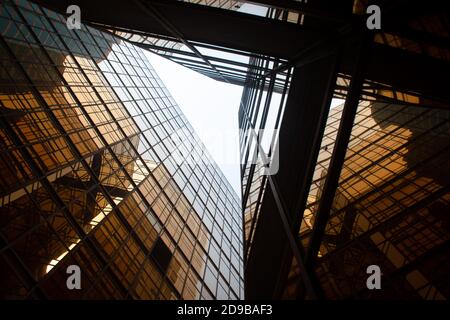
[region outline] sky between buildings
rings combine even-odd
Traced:
[[[211,79],[178,64],[150,52],[144,51],[147,57],[173,97],[184,113],[206,147],[238,195],[241,196],[238,114],[239,106],[243,88],[241,86],[233,85]],[[243,4],[238,11],[264,16],[267,9],[249,4]],[[225,59],[229,58],[243,62],[248,62],[226,53],[221,53]],[[273,93],[272,103],[279,103],[281,95]],[[344,100],[332,99],[331,108],[341,104]],[[275,122],[275,113],[268,117],[267,123]],[[203,54],[210,54],[207,49],[200,49]],[[264,142],[264,138],[262,144],[264,149]]]
[[[146,55],[171,94],[184,113],[206,147],[238,195],[241,196],[239,155],[238,111],[243,88],[239,86],[228,84],[211,79],[159,56],[146,51]],[[249,4],[243,4],[238,11],[264,16],[267,8]],[[203,48],[202,53],[208,54]],[[225,59],[230,57],[224,56]]]
[[[238,112],[242,91],[242,87],[214,80],[152,53],[146,51],[146,55],[173,97],[184,113],[206,147],[238,195],[241,196],[240,176]],[[333,99],[331,108],[343,103],[343,100]],[[274,100],[279,101],[279,95],[275,94]]]
[[[206,147],[236,192],[240,196],[241,192],[240,185],[238,112],[242,91],[242,87],[221,82],[214,80],[152,53],[146,52],[147,57],[173,97],[184,113]]]

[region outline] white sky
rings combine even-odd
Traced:
[[[214,80],[145,50],[146,55],[171,94],[184,113],[206,147],[238,195],[241,196],[239,155],[238,109],[242,93],[242,87]],[[251,4],[244,4],[238,11],[264,16],[267,9]],[[221,52],[222,58],[241,61],[240,57]],[[330,108],[334,108],[345,101],[333,98]],[[279,103],[280,99],[279,94],[273,94],[272,103]],[[201,49],[202,53],[217,56],[217,51],[215,54],[207,49]],[[276,114],[272,114],[267,121],[275,121]],[[264,145],[264,138],[262,144]]]
[[[237,86],[214,80],[149,52],[145,51],[146,55],[171,94],[184,113],[206,147],[238,195],[241,196],[239,155],[238,111],[243,87]],[[238,11],[264,16],[267,8],[244,3]],[[206,49],[201,49],[202,53],[207,54],[211,53]],[[231,58],[222,53],[222,58]],[[237,56],[232,60],[241,61]]]
[[[184,113],[206,147],[238,195],[241,196],[240,181],[238,126],[238,112],[242,91],[242,87],[214,80],[152,53],[147,50],[145,54],[173,97]]]
[[[241,195],[239,153],[238,109],[242,93],[242,87],[214,80],[145,50],[147,57],[179,106],[222,171],[239,196]],[[331,108],[341,104],[344,100],[332,99]],[[274,95],[273,102],[280,101],[278,95]]]

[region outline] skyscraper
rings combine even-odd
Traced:
[[[245,277],[245,298],[328,299],[361,298],[447,299],[450,295],[448,223],[449,175],[448,151],[450,91],[449,12],[443,2],[430,0],[426,3],[398,0],[307,0],[197,1],[153,0],[135,0],[131,2],[116,0],[35,0],[45,6],[63,14],[69,4],[75,3],[82,8],[82,20],[91,27],[133,41],[136,46],[149,50],[217,80],[244,86],[239,109],[242,196],[242,219],[232,220],[243,224],[243,250],[238,252],[245,265],[238,270]],[[381,289],[369,288],[367,281],[372,266],[380,270]],[[4,114],[12,124],[21,119],[21,113],[3,109]],[[117,89],[117,94],[129,110],[126,93]],[[162,163],[151,156],[147,171]],[[66,51],[84,55],[69,41]],[[103,56],[111,50],[108,45],[98,45],[99,51]],[[168,161],[162,161],[171,176],[173,171]],[[92,61],[100,66],[103,59],[94,55]],[[47,52],[51,60],[58,61],[58,54]],[[114,89],[116,80],[108,79],[108,70],[103,71]],[[15,173],[7,177],[11,183],[17,181]],[[248,3],[254,5],[253,10],[242,10]],[[138,125],[141,112],[132,115]],[[28,72],[39,77],[43,73],[38,70]],[[189,191],[180,187],[183,193],[189,199]],[[200,223],[209,226],[208,218]],[[214,257],[214,249],[207,254]]]
[[[447,278],[448,274],[446,248],[450,237],[448,216],[449,208],[448,195],[449,175],[450,111],[416,106],[399,105],[374,102],[362,102],[358,108],[345,160],[319,251],[316,272],[325,296],[330,299],[346,298],[421,299],[446,299],[449,295]],[[330,110],[324,138],[321,146],[299,233],[299,237],[306,249],[311,237],[323,192],[332,151],[335,143],[337,131],[335,124],[340,118],[343,109],[342,105]],[[301,290],[298,281],[299,272],[297,264],[293,263],[283,292],[284,298],[295,298]],[[382,271],[382,290],[369,290],[366,284],[367,266],[377,265]]]
[[[0,259],[1,281],[0,291],[3,298],[46,298],[223,299],[243,298],[242,223],[238,197],[209,155],[185,117],[144,55],[141,49],[111,34],[83,25],[80,30],[67,29],[65,17],[28,1],[7,1],[1,3],[0,45],[1,149]],[[66,286],[67,268],[72,265],[80,266],[81,274],[81,290],[69,290]]]

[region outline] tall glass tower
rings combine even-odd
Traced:
[[[140,49],[127,41],[107,32],[83,25],[78,29],[68,30],[65,17],[28,1],[3,1],[0,5],[0,193],[0,292],[1,298],[166,299],[238,299],[244,297],[242,216],[239,199],[220,170],[210,157],[189,123]],[[81,273],[81,290],[69,290],[66,285],[67,270],[70,265],[79,266]]]
[[[450,47],[448,9],[442,1],[408,2],[401,0],[254,0],[250,1],[156,0],[32,0],[45,8],[21,0],[2,4],[0,56],[2,186],[0,222],[1,287],[6,297],[75,295],[80,297],[243,298],[254,299],[450,299],[450,148]],[[204,161],[208,157],[190,127],[141,53],[144,48],[211,78],[243,87],[238,116],[241,163],[241,210],[235,195],[214,164]],[[73,31],[67,29],[61,15],[74,3],[82,9],[82,20],[88,27]],[[67,265],[80,264],[84,278],[81,292],[64,289]],[[367,285],[370,267],[378,267],[382,291]],[[382,16],[371,13],[377,5]]]

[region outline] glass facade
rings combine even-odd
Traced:
[[[189,299],[239,299],[244,297],[242,219],[239,199],[217,166],[212,160],[185,117],[144,55],[142,49],[110,33],[83,25],[80,30],[68,30],[63,16],[28,1],[2,1],[0,8],[0,95],[1,143],[0,242],[1,294],[2,298]],[[80,266],[82,273],[82,290],[66,289],[66,267],[74,264]]]
[[[173,55],[173,52],[182,48],[184,44],[174,39],[164,39],[159,36],[157,37],[153,37],[143,34],[139,34],[135,32],[127,31],[113,31],[116,35],[124,38],[132,42],[137,44],[150,46],[154,48],[160,48],[154,50],[155,53],[164,54],[168,56]],[[210,1],[204,0],[180,0],[183,1],[188,2],[196,4],[209,6],[231,10],[237,10],[240,6],[240,2],[233,0],[214,0]]]
[[[203,41],[187,40],[181,37],[183,30],[170,27],[171,21],[160,16],[157,7],[150,2],[139,2],[140,9],[144,10],[149,18],[161,21],[165,28],[170,31],[170,35],[153,34],[147,31],[139,31],[122,28],[112,25],[102,26],[113,32],[118,36],[124,38],[140,47],[144,48],[213,79],[222,82],[244,86],[248,81],[274,69],[282,59],[266,56],[260,60],[261,56],[248,51],[213,45]],[[273,19],[291,22],[300,23],[299,14],[285,10],[253,4],[249,5],[235,0],[179,0],[183,2],[208,7],[253,15],[256,9],[257,15]],[[274,89],[268,89],[280,93],[284,74],[279,72]],[[224,29],[224,35],[228,36]]]
[[[302,60],[283,62],[265,75],[249,81],[245,86],[239,112],[242,184],[247,297],[276,297],[286,299],[414,299],[441,300],[450,298],[449,267],[449,231],[448,226],[450,186],[450,156],[448,149],[450,142],[449,100],[440,84],[429,90],[421,70],[426,63],[448,70],[448,48],[441,40],[448,35],[448,24],[441,11],[431,6],[424,12],[417,11],[415,18],[406,18],[403,32],[391,26],[367,39],[367,52],[350,52],[326,46]],[[368,277],[367,266],[376,265],[382,270],[382,290],[369,290],[366,283]],[[281,171],[264,175],[264,169],[273,162],[277,149]],[[364,14],[368,2],[354,1],[354,14]],[[383,51],[383,63],[371,65],[370,55]],[[408,66],[400,76],[389,69],[403,63]],[[307,16],[302,23],[307,27],[318,23]],[[274,83],[282,71],[284,78],[278,78],[278,93],[273,90]],[[356,64],[358,53],[365,62],[364,68]],[[274,143],[267,147],[263,141],[265,136]],[[354,82],[360,82],[357,93],[353,92]],[[352,67],[346,70],[347,59],[351,60]],[[349,131],[348,142],[343,136]],[[264,252],[261,247],[269,248],[270,252]]]
[[[425,262],[423,258],[432,252],[441,250],[449,241],[448,225],[450,172],[450,111],[381,103],[361,102],[358,108],[349,145],[324,236],[320,246],[318,267],[316,271],[328,298],[342,298],[356,295],[360,298],[375,298],[378,292],[370,293],[365,286],[367,265],[378,265],[383,271],[383,281],[387,285],[383,289],[382,298],[399,298],[445,299],[449,297],[448,284],[448,260],[445,256]],[[304,214],[299,236],[306,248],[312,230],[329,164],[337,133],[337,123],[341,117],[343,105],[330,110],[329,116]],[[290,274],[292,284],[286,287],[285,298],[295,296],[295,276],[298,266],[294,266]]]
[[[366,20],[368,0],[251,1],[252,10],[243,10],[250,5],[237,0],[135,1],[133,6],[114,0],[111,11],[128,14],[97,14],[107,1],[83,2],[88,26],[76,31],[66,29],[62,16],[24,1],[2,3],[0,80],[2,145],[1,246],[3,275],[14,271],[14,277],[1,276],[5,297],[60,295],[66,265],[86,263],[89,286],[80,293],[82,297],[193,298],[244,298],[248,298],[325,299],[370,298],[443,299],[450,298],[449,267],[449,112],[448,15],[441,3],[403,5],[398,1],[382,4],[382,29],[369,29]],[[140,50],[147,49],[214,79],[244,86],[239,110],[242,198],[240,202],[204,149],[192,129]],[[366,267],[377,264],[383,272],[383,290],[368,290]],[[41,3],[63,13],[70,1],[46,0]]]

